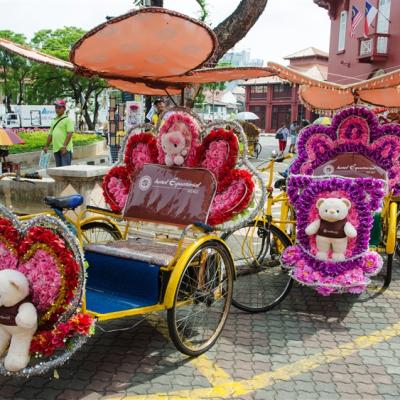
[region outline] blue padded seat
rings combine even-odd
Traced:
[[[100,314],[105,314],[113,312],[121,311],[158,304],[159,300],[160,286],[160,266],[141,261],[120,257],[103,254],[89,250],[85,250],[85,256],[89,264],[87,281],[86,286],[86,306],[88,310]]]

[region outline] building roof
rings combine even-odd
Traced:
[[[326,52],[318,49],[314,47],[309,47],[307,48],[299,51],[290,55],[283,57],[285,58],[283,59],[290,60],[298,58],[315,57],[319,56],[320,57],[329,58],[329,54]]]
[[[310,77],[311,78],[323,81],[327,80],[328,70],[327,66],[318,64],[312,64],[314,65],[309,65],[302,67],[297,67],[291,66],[292,69]],[[243,86],[254,85],[264,85],[282,83],[289,82],[277,76],[270,76],[270,77],[251,79],[247,80],[242,84]]]
[[[245,86],[254,85],[273,84],[274,84],[286,82],[289,82],[277,76],[269,76],[271,77],[267,77],[252,79],[247,80],[241,85]]]

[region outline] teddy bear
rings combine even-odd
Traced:
[[[188,154],[188,150],[186,146],[186,140],[184,134],[180,130],[176,129],[176,130],[172,129],[161,136],[161,145],[163,150],[165,154],[165,162],[167,166],[179,165],[177,166],[183,165],[184,161],[185,161],[184,157]]]
[[[36,331],[38,326],[38,316],[36,308],[29,300],[29,284],[25,275],[18,271],[9,269],[5,269],[0,272],[0,357],[4,354],[7,348],[9,349],[4,361],[4,367],[9,371],[15,372],[24,368],[28,365],[30,358],[29,352],[32,338]]]
[[[320,218],[310,223],[306,228],[305,233],[310,236],[316,234],[316,240],[317,252],[316,257],[321,260],[328,260],[329,252],[332,247],[332,260],[337,261],[344,261],[348,238],[353,238],[357,236],[357,232],[355,228],[347,219],[348,213],[351,207],[350,200],[343,198],[322,198],[318,200],[316,205]]]

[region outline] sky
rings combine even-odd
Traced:
[[[251,58],[260,58],[267,61],[283,62],[283,57],[311,46],[328,52],[329,44],[330,21],[326,10],[315,5],[312,0],[269,0],[265,11],[244,39],[235,46],[234,50],[240,51],[246,49],[251,49]],[[63,1],[45,0],[0,0],[0,29],[6,29],[25,34],[29,40],[37,30],[48,28],[54,29],[66,26],[76,26],[88,30],[105,21],[105,16],[118,16],[133,8],[133,0],[67,0]],[[233,11],[241,0],[208,0],[210,13],[208,24],[214,27]],[[193,17],[199,17],[200,10],[195,0],[164,0],[164,7],[184,13]]]

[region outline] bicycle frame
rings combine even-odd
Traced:
[[[277,195],[274,196],[273,191],[273,187],[274,169],[276,160],[270,160],[266,167],[260,169],[260,172],[268,172],[269,175],[267,185],[267,200],[264,213],[258,220],[271,223],[276,226],[282,231],[293,241],[294,237],[293,237],[295,230],[296,221],[288,217],[292,210],[292,215],[294,214],[289,201],[286,191],[283,191]],[[273,206],[278,204],[280,204],[280,213],[278,219],[273,216]],[[285,156],[284,159],[291,158],[291,154],[290,156]]]
[[[128,234],[129,224],[126,225],[124,231],[122,231],[117,223],[112,219],[117,219],[121,217],[120,215],[104,210],[95,208],[90,206],[80,212],[73,210],[62,211],[52,208],[47,211],[39,213],[24,215],[19,217],[19,221],[25,221],[35,217],[45,215],[57,217],[67,225],[73,232],[76,235],[81,246],[83,246],[85,239],[84,231],[82,230],[82,226],[91,222],[105,222],[112,225],[120,234],[122,238],[126,238]],[[97,214],[97,216],[88,217],[84,218],[85,214],[90,213]],[[67,211],[70,211],[74,217],[67,216]]]

